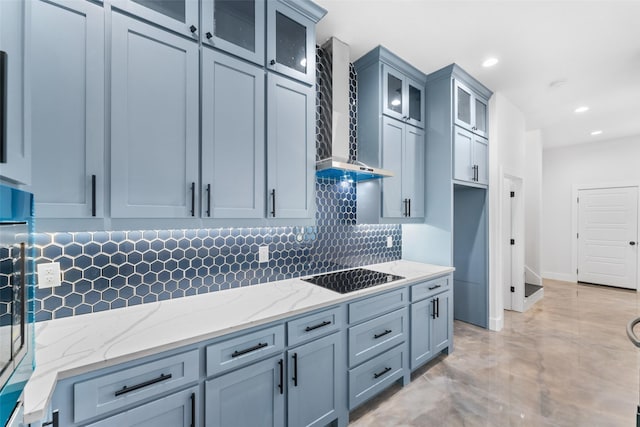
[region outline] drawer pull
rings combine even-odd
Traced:
[[[172,378],[172,374],[161,374],[159,377],[146,381],[130,387],[125,386],[121,389],[116,391],[115,394],[116,397],[151,385],[165,381]]]
[[[312,326],[308,326],[305,328],[305,332],[309,332],[323,327],[329,325],[333,323],[330,321],[323,321],[322,323]]]
[[[378,339],[382,337],[391,333],[393,331],[388,329],[383,332],[378,334],[376,334],[374,335],[374,339]]]
[[[386,367],[385,369],[378,373],[374,374],[374,379],[376,379],[386,374],[387,373],[393,369],[390,367]]]
[[[268,346],[268,343],[260,343],[254,346],[243,350],[237,351],[237,350],[232,353],[231,357],[236,357],[255,351]]]
[[[427,289],[432,290],[442,287],[440,286],[442,285],[434,285],[436,286],[432,286]]]

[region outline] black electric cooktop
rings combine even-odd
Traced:
[[[357,268],[349,270],[313,276],[302,280],[343,294],[402,279],[405,277],[370,270],[361,268]]]

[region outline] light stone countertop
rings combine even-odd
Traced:
[[[57,382],[63,379],[210,339],[244,329],[267,323],[371,294],[450,273],[453,268],[401,260],[362,267],[405,277],[405,279],[345,294],[341,294],[303,281],[299,278],[279,281],[151,303],[124,308],[36,323],[36,368],[25,389],[24,408],[24,422],[29,423],[43,419]]]

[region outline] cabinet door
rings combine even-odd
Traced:
[[[339,363],[338,357],[341,353],[340,334],[336,333],[288,351],[288,425],[292,427],[305,426],[325,426],[337,417],[338,401],[338,378],[346,376],[346,372],[338,372]]]
[[[487,102],[475,96],[474,101],[474,127],[473,132],[481,136],[486,137],[488,136],[488,107]]]
[[[434,354],[438,353],[449,345],[449,341],[451,334],[449,317],[451,313],[449,311],[451,292],[445,292],[434,297],[436,313],[435,318],[431,319],[432,348]]]
[[[315,126],[315,93],[313,88],[270,73],[268,77],[267,144],[267,160],[268,218],[312,218],[314,214],[315,144],[314,136]]]
[[[454,123],[468,130],[472,130],[474,123],[473,111],[474,105],[474,96],[471,90],[463,84],[456,80],[454,84]]]
[[[231,53],[260,65],[264,64],[265,0],[203,0],[202,4],[203,28],[203,43]]]
[[[315,83],[315,25],[313,21],[280,1],[274,0],[267,2],[267,52],[266,59],[268,68],[311,85]]]
[[[114,6],[118,8],[145,19],[153,23],[171,30],[188,36],[192,38],[197,39],[199,33],[198,30],[199,21],[198,10],[198,0],[111,0]]]
[[[199,425],[198,415],[199,413],[199,395],[197,386],[192,388],[155,400],[143,405],[89,425],[86,427],[111,427],[115,426],[122,427],[189,427]]]
[[[22,184],[29,184],[31,180],[31,145],[28,133],[28,125],[24,122],[28,117],[24,108],[29,106],[25,101],[24,96],[27,85],[23,58],[25,54],[25,8],[29,7],[29,3],[22,0],[1,0],[0,5],[0,50],[6,53],[6,102],[5,125],[5,147],[0,147],[0,150],[4,149],[5,159],[0,159],[0,177]]]
[[[30,66],[33,178],[31,190],[35,195],[37,216],[42,217],[69,218],[102,217],[104,213],[104,134],[105,130],[104,113],[104,19],[102,7],[89,2],[56,2],[35,0],[29,3],[31,9],[29,58]]]
[[[196,184],[198,176],[198,107],[199,97],[198,74],[198,45],[191,41],[114,12],[112,22],[111,103],[111,210],[113,218],[178,218],[195,216]]]
[[[433,319],[434,311],[434,307],[432,299],[426,299],[411,305],[411,330],[410,353],[411,362],[410,366],[412,370],[416,368],[430,359],[434,353],[432,346],[432,330],[431,323]]]
[[[202,76],[202,201],[202,217],[225,218],[263,218],[265,211],[265,139],[264,116],[265,78],[263,69],[206,48],[202,52],[203,71]]]
[[[407,98],[405,117],[408,124],[422,128],[424,128],[425,117],[424,104],[425,100],[424,95],[424,86],[410,79],[406,79],[405,84],[406,100]]]
[[[423,130],[410,126],[406,126],[403,154],[402,177],[402,199],[408,199],[407,216],[419,218],[424,217],[425,205],[425,135]]]
[[[488,142],[486,139],[479,136],[474,136],[474,145],[473,149],[474,155],[474,164],[477,170],[476,175],[476,182],[487,185],[489,177],[488,164]]]
[[[402,152],[405,134],[405,125],[399,121],[382,116],[382,167],[393,172],[395,176],[382,179],[382,216],[388,218],[402,218],[406,216],[407,208],[402,191],[402,177],[404,172],[402,168],[403,158]]]
[[[405,86],[404,77],[400,72],[385,64],[382,64],[382,112],[386,115],[404,121],[406,117],[407,103],[406,89]]]
[[[454,147],[453,160],[454,164],[453,171],[453,178],[457,180],[472,182],[474,181],[473,154],[474,142],[474,137],[472,133],[464,129],[454,126]]]
[[[205,426],[210,427],[239,427],[252,426],[275,427],[283,426],[285,405],[284,392],[284,361],[281,355],[261,362],[256,363],[209,381],[205,382]]]

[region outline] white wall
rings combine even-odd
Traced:
[[[489,225],[489,245],[490,273],[489,320],[490,330],[501,330],[504,322],[504,305],[502,283],[503,262],[502,247],[500,243],[502,216],[502,200],[500,196],[503,183],[503,176],[507,175],[524,179],[525,171],[525,149],[526,139],[525,121],[522,112],[500,93],[495,93],[489,103],[490,123],[489,161],[490,166]]]
[[[538,284],[535,276],[541,277],[541,247],[542,223],[541,219],[543,202],[542,197],[542,139],[540,130],[526,132],[525,153],[525,165],[524,174],[525,187],[524,191],[525,201],[525,233],[526,237],[525,248],[525,265],[528,270],[536,275],[532,278],[527,273],[527,283],[531,283]]]
[[[573,185],[610,184],[640,182],[640,135],[621,139],[543,150],[543,208],[542,223],[542,271],[544,277],[571,281],[575,280],[575,273],[572,268],[572,191]]]

